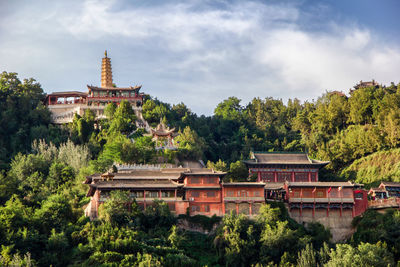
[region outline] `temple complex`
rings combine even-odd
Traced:
[[[353,230],[351,223],[354,217],[361,215],[369,208],[376,209],[399,208],[400,200],[400,183],[384,182],[377,188],[367,191],[363,189],[363,185],[349,182],[318,182],[318,170],[329,162],[310,159],[306,153],[264,153],[258,152],[253,154],[251,159],[244,161],[249,168],[249,178],[256,175],[256,182],[227,182],[222,180],[227,173],[205,168],[187,168],[171,166],[167,168],[149,168],[145,167],[121,168],[115,173],[94,174],[87,177],[84,183],[90,186],[87,195],[92,198],[84,213],[94,219],[98,216],[98,207],[107,200],[112,190],[123,190],[128,191],[132,202],[136,201],[142,209],[152,205],[156,199],[165,201],[172,212],[177,215],[182,214],[213,216],[211,215],[223,216],[230,213],[243,214],[251,217],[257,215],[262,204],[270,202],[282,202],[288,210],[290,217],[300,223],[318,222],[330,228],[334,241],[342,240],[350,235]],[[375,194],[376,199],[368,201],[368,193]],[[165,132],[171,131],[163,125],[158,128]]]
[[[122,100],[126,100],[131,104],[136,116],[138,117],[137,126],[140,127],[148,127],[142,116],[141,108],[143,103],[144,94],[140,92],[141,86],[117,87],[113,84],[111,60],[105,51],[105,55],[102,59],[101,74],[101,86],[87,85],[88,91],[87,93],[74,91],[66,92],[56,92],[46,95],[45,104],[52,113],[53,122],[57,124],[62,124],[72,122],[74,114],[83,115],[86,109],[90,109],[96,114],[96,118],[100,119],[105,118],[104,111],[106,105],[112,102],[116,103],[118,105]]]

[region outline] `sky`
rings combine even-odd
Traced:
[[[100,85],[101,60],[106,49],[112,63],[114,84],[121,87],[141,85],[143,92],[170,104],[184,103],[196,114],[211,115],[218,103],[231,96],[239,97],[243,106],[256,97],[262,98],[271,97],[285,101],[295,98],[305,101],[315,100],[327,91],[337,90],[345,93],[361,80],[368,81],[373,79],[385,85],[400,83],[400,0],[328,0],[314,1],[306,0],[290,1],[280,0],[238,1],[208,0],[178,1],[160,0],[156,1],[92,0],[44,1],[0,0],[0,71],[17,72],[20,79],[34,77],[41,85],[45,92],[72,91],[87,91],[86,85]]]

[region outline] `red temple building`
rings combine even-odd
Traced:
[[[254,152],[251,155],[251,159],[243,162],[248,166],[250,175],[257,175],[257,181],[261,182],[270,183],[299,182],[314,182],[318,181],[318,173],[319,169],[325,166],[330,162],[326,161],[321,161],[310,159],[306,153],[300,152]]]
[[[109,103],[113,102],[118,105],[122,100],[129,101],[138,118],[139,118],[137,127],[145,126],[141,111],[141,107],[143,103],[144,94],[140,92],[141,86],[117,87],[113,84],[112,76],[111,59],[107,56],[107,52],[105,52],[105,56],[102,60],[101,79],[101,86],[99,87],[91,85],[87,85],[88,93],[75,91],[63,92],[56,92],[46,95],[45,104],[52,113],[53,123],[60,124],[72,122],[74,115],[77,114],[82,116],[87,108],[95,112],[97,119],[105,118],[104,113],[105,106]]]
[[[139,206],[144,209],[152,204],[155,199],[162,200],[166,202],[173,213],[177,214],[184,214],[188,211],[190,215],[195,215],[199,214],[209,216],[215,215],[220,216],[230,212],[246,214],[250,216],[258,214],[258,211],[262,203],[265,203],[264,188],[264,183],[255,182],[233,183],[223,183],[222,180],[226,173],[203,168],[198,169],[190,168],[167,168],[169,169],[147,170],[139,169],[121,173],[113,173],[95,174],[87,177],[83,184],[89,184],[89,190],[87,196],[91,197],[91,201],[85,211],[85,215],[95,218],[98,216],[98,207],[107,200],[112,190],[121,190],[128,191],[132,201],[135,199]]]

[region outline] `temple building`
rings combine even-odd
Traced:
[[[102,60],[101,75],[101,86],[87,85],[88,91],[87,93],[74,91],[66,92],[56,92],[46,95],[45,104],[52,113],[53,122],[57,124],[62,124],[72,122],[74,114],[83,115],[86,109],[89,109],[93,111],[98,119],[105,118],[104,111],[106,105],[112,102],[116,103],[117,105],[123,100],[129,101],[138,118],[137,127],[148,127],[142,116],[141,108],[143,103],[144,94],[140,92],[141,86],[117,87],[113,84],[111,63],[111,59],[107,56],[107,52],[105,52],[105,56]]]
[[[152,137],[152,139],[155,143],[156,150],[168,149],[173,150],[177,149],[177,145],[175,144],[174,139],[174,138],[179,134],[175,132],[175,128],[169,129],[171,128],[167,127],[160,119],[160,123],[158,124],[156,128],[150,128],[150,134]]]
[[[155,199],[165,201],[168,205],[171,212],[177,215],[181,214],[202,215],[211,216],[213,215],[222,216],[231,212],[245,214],[251,216],[258,214],[259,209],[262,203],[265,203],[264,188],[265,183],[253,182],[225,183],[221,180],[227,173],[204,168],[162,168],[158,169],[135,169],[114,173],[94,174],[86,177],[84,184],[88,184],[89,188],[87,195],[91,200],[84,213],[92,219],[97,218],[99,206],[107,200],[112,190],[121,190],[128,191],[132,201],[135,200],[142,209],[152,205]]]
[[[330,230],[334,242],[348,238],[353,232],[352,222],[354,217],[360,215],[366,211],[368,207],[367,191],[362,189],[363,185],[346,182],[286,182],[284,187],[287,193],[285,202],[289,212],[290,217],[299,223],[303,224],[316,222],[320,223]]]
[[[306,153],[302,152],[252,152],[249,160],[243,161],[249,169],[249,174],[257,176],[257,182],[273,183],[296,182],[318,182],[318,170],[330,163],[329,162],[310,159]]]

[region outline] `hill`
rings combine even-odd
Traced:
[[[341,174],[349,180],[354,180],[359,183],[363,183],[367,185],[373,185],[383,180],[388,181],[400,182],[400,149],[391,149],[393,150],[381,151],[374,153],[356,160],[350,165],[342,170]]]

